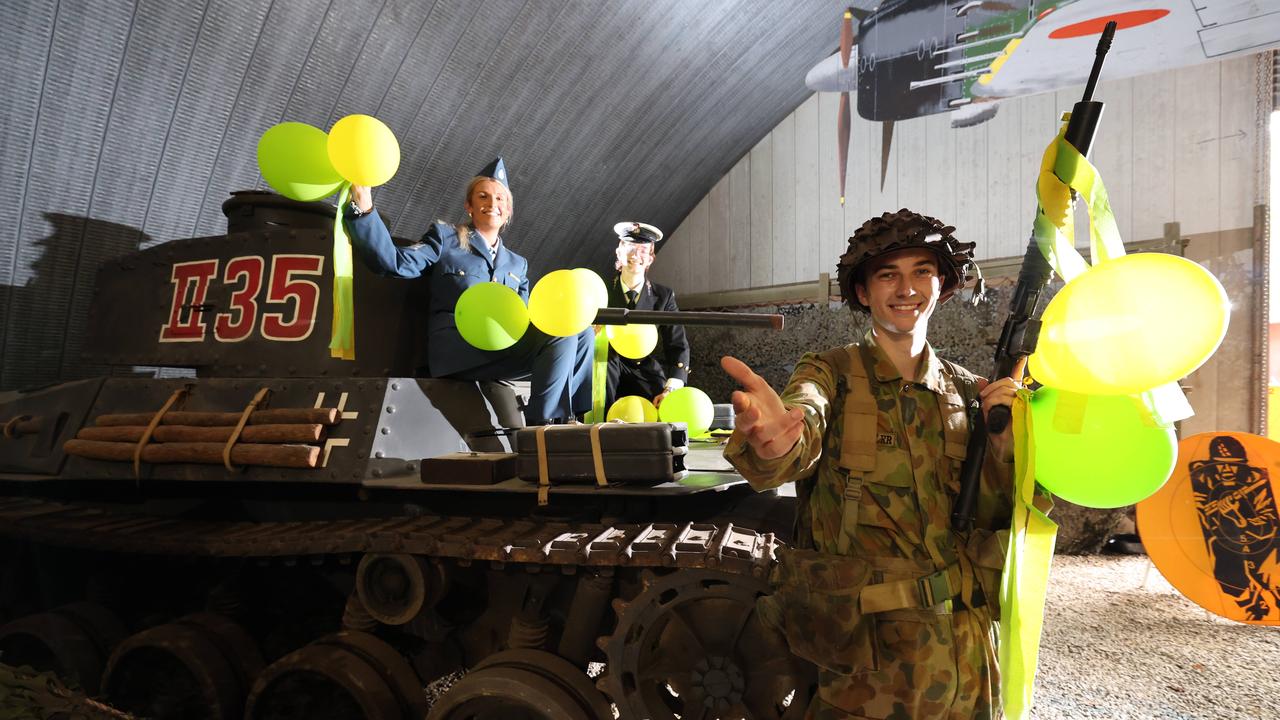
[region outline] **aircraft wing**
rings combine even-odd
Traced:
[[[1280,0],[1063,0],[1045,3],[1028,0],[991,0],[957,3],[940,0],[888,0],[860,21],[851,67],[841,69],[837,53],[814,66],[805,78],[809,88],[820,92],[857,92],[859,115],[871,121],[894,121],[963,109],[969,105],[1077,86],[1086,82],[1100,33],[1109,20],[1119,25],[1102,79],[1119,79],[1254,53],[1280,46]],[[971,124],[987,113],[960,114],[960,126]]]
[[[1129,0],[1125,2],[1091,1],[1073,3],[1046,15],[1028,29],[1024,37],[1011,48],[1006,46],[1006,60],[972,85],[969,92],[975,98],[1003,98],[1033,94],[1085,83],[1099,35],[1108,20],[1116,20],[1119,26],[1101,79],[1105,80],[1135,76],[1257,52],[1280,45],[1280,3],[1231,0]]]

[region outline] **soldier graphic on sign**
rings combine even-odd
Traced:
[[[1213,565],[1213,574],[1224,594],[1231,595],[1249,618],[1260,621],[1277,606],[1277,584],[1280,580],[1274,573],[1278,561],[1276,554],[1280,549],[1280,519],[1277,514],[1276,501],[1266,469],[1249,465],[1243,445],[1235,437],[1217,436],[1209,444],[1209,460],[1190,462],[1189,472],[1202,530]]]

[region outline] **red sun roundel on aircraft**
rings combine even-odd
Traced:
[[[1168,15],[1170,11],[1165,9],[1152,9],[1119,13],[1090,19],[1065,26],[1052,31],[1048,36],[1052,39],[1066,39],[1094,35],[1100,35],[1108,22],[1113,21],[1117,22],[1117,30],[1122,30],[1150,23],[1160,19]]]

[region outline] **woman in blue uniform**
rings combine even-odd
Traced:
[[[370,188],[352,185],[352,201],[344,211],[346,226],[356,252],[371,269],[387,276],[405,278],[427,276],[429,285],[427,376],[470,380],[531,379],[531,396],[525,410],[526,423],[533,425],[566,420],[589,411],[591,404],[591,359],[592,333],[590,328],[573,337],[550,337],[532,325],[514,346],[500,351],[481,350],[464,341],[456,327],[453,308],[462,292],[475,283],[497,281],[517,291],[527,304],[529,296],[528,264],[525,258],[508,248],[500,233],[511,220],[513,203],[503,159],[496,158],[468,183],[463,206],[470,220],[464,224],[433,223],[419,243],[398,248],[373,204]]]

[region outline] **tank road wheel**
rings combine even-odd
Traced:
[[[123,710],[144,717],[175,717],[216,720],[238,720],[242,715],[244,699],[254,678],[262,669],[263,662],[255,643],[245,630],[228,618],[211,613],[194,613],[168,624],[154,627],[127,638],[112,654],[102,681],[102,688],[111,703]]]
[[[746,718],[761,720],[801,718],[813,683],[812,669],[795,660],[760,623],[755,610],[756,597],[768,591],[764,582],[749,577],[698,570],[681,570],[656,578],[646,573],[643,590],[631,601],[614,600],[619,621],[613,634],[599,641],[607,656],[607,670],[599,685],[614,700],[623,718],[650,718],[654,720],[688,720]]]
[[[475,666],[473,672],[490,667],[510,667],[535,673],[556,684],[570,695],[591,720],[612,720],[613,716],[610,704],[583,670],[564,658],[547,651],[531,649],[515,649],[495,653],[485,658]]]
[[[420,682],[406,660],[392,647],[375,636],[363,632],[345,631],[318,640],[284,657],[267,667],[258,678],[248,699],[245,716],[250,720],[344,720],[364,717],[368,720],[418,720],[426,714],[426,699]]]
[[[86,693],[95,694],[99,691],[99,682],[111,652],[127,634],[123,625],[107,608],[88,602],[80,602],[59,607],[47,612],[20,618],[0,627],[0,660],[12,666],[29,666],[38,671],[50,671],[79,685]]]
[[[434,703],[426,720],[596,720],[597,716],[584,709],[567,689],[538,673],[516,667],[496,665],[470,672],[458,681]]]
[[[356,591],[371,617],[387,625],[402,625],[410,621],[424,608],[434,606],[445,593],[447,580],[443,567],[422,557],[405,554],[369,554],[362,557],[357,570]]]

